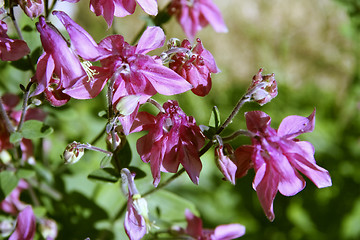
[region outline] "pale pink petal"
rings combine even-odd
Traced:
[[[223,146],[218,146],[220,147],[215,148],[215,156],[217,156],[217,162],[219,166],[221,171],[227,180],[231,182],[231,183],[235,185],[235,176],[237,169],[237,167],[233,161],[231,160],[229,156],[224,155],[223,148]]]
[[[170,69],[156,63],[149,63],[143,69],[139,70],[151,83],[157,92],[164,95],[173,95],[185,92],[191,89],[192,85],[179,75]]]
[[[140,215],[138,213],[134,207],[133,205],[133,201],[131,200],[131,196],[129,196],[127,211],[125,216],[124,225],[125,230],[130,240],[139,240],[143,238],[143,237],[146,233],[146,224],[144,218]]]
[[[125,17],[125,16],[133,14],[135,12],[136,4],[135,0],[112,0],[114,1],[115,9],[114,15],[118,17]]]
[[[14,232],[9,238],[9,240],[32,240],[34,237],[36,229],[36,219],[31,206],[27,206],[25,209],[20,212],[17,218],[17,220],[16,227]]]
[[[154,16],[158,14],[158,8],[157,1],[155,0],[137,0],[138,3],[141,7],[147,14],[152,15]]]
[[[202,14],[207,20],[209,22],[216,32],[228,32],[228,30],[225,23],[223,19],[220,11],[216,5],[210,0],[200,0],[201,4],[199,4],[199,7]]]
[[[240,237],[244,235],[245,233],[245,228],[243,225],[239,224],[228,224],[226,225],[221,225],[215,228],[214,233],[213,235],[215,240],[232,240]]]
[[[163,31],[160,27],[148,27],[144,32],[141,37],[137,45],[135,53],[140,54],[145,54],[149,52],[150,51],[154,50],[163,46],[166,39],[165,35]]]
[[[278,136],[285,137],[289,139],[291,139],[303,133],[310,132],[314,131],[315,123],[315,108],[313,112],[309,117],[295,116],[297,115],[295,115],[284,118],[279,127],[277,133],[278,131]]]

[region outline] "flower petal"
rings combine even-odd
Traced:
[[[36,229],[36,219],[31,206],[27,206],[25,209],[20,212],[17,218],[17,220],[16,227],[14,232],[9,238],[9,240],[21,240],[19,239],[29,240],[33,239]]]
[[[137,45],[135,53],[140,54],[145,54],[151,51],[161,47],[163,46],[166,39],[165,35],[163,31],[160,27],[148,27],[144,32],[141,37]]]
[[[223,19],[220,11],[218,8],[212,1],[208,0],[203,0],[201,4],[199,4],[200,10],[202,14],[207,20],[209,22],[216,32],[224,32],[224,33],[228,32],[228,30],[225,23]]]
[[[271,120],[270,116],[265,113],[261,111],[251,111],[245,113],[246,122],[248,130],[254,133],[263,132],[270,126]]]
[[[313,131],[315,126],[315,108],[314,110],[310,116],[308,117],[297,116],[295,115],[284,118],[279,127],[277,133],[278,131],[278,136],[283,137],[285,137],[289,139],[292,139],[300,134]]]
[[[219,240],[230,240],[238,238],[244,235],[245,233],[245,228],[243,225],[239,224],[228,224],[226,225],[221,225],[215,228],[214,233],[214,239]]]
[[[137,0],[138,3],[145,12],[150,15],[156,16],[158,13],[158,8],[157,1],[155,0]]]

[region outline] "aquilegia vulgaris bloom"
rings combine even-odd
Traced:
[[[278,190],[282,195],[291,196],[296,194],[304,188],[306,183],[299,171],[309,178],[319,188],[327,187],[332,185],[331,179],[327,170],[318,166],[315,161],[314,156],[314,148],[310,142],[294,139],[300,134],[313,131],[315,124],[315,110],[309,117],[293,116],[289,116],[284,119],[277,130],[270,127],[271,118],[265,113],[261,111],[246,112],[245,116],[248,130],[253,134],[252,142],[252,146],[242,146],[235,150],[236,157],[241,160],[242,168],[237,170],[243,172],[253,165],[256,173],[253,183],[253,186],[257,193],[259,200],[266,215],[270,221],[274,221],[273,202]]]
[[[170,15],[175,15],[178,21],[186,35],[192,42],[196,35],[196,33],[209,24],[214,28],[216,32],[227,32],[228,30],[223,19],[219,10],[215,4],[210,0],[172,0],[169,6],[168,11]]]
[[[139,112],[134,125],[134,132],[145,130],[149,133],[141,138],[137,141],[137,150],[143,161],[151,164],[151,169],[154,180],[154,185],[157,186],[160,180],[160,171],[176,173],[180,163],[181,163],[191,179],[196,184],[198,184],[199,176],[202,166],[198,152],[204,143],[204,137],[199,127],[197,126],[194,118],[186,115],[178,105],[176,101],[170,100],[163,105],[165,112],[160,112],[156,117],[146,112]]]

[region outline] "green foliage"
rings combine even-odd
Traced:
[[[8,171],[3,171],[1,172],[0,173],[0,201],[1,201],[7,197],[17,185],[19,180],[19,179],[15,174],[14,172]]]

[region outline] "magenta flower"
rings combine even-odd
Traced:
[[[228,30],[219,10],[215,4],[210,0],[172,0],[169,6],[168,11],[170,15],[175,15],[178,21],[186,35],[191,41],[193,41],[198,31],[209,24],[213,27],[216,32],[227,32]]]
[[[15,61],[20,59],[26,55],[30,53],[30,50],[26,43],[22,40],[12,39],[9,38],[7,34],[7,24],[4,22],[0,20],[0,59],[3,61]]]
[[[90,8],[97,16],[102,15],[110,28],[112,24],[114,16],[118,17],[122,17],[133,14],[135,10],[136,6],[136,1],[146,13],[150,15],[157,15],[158,11],[158,6],[156,0],[135,0],[128,0],[124,1],[108,0],[90,0]],[[75,2],[80,1],[78,0]]]
[[[60,106],[69,101],[71,97],[79,99],[88,99],[96,97],[104,86],[106,82],[97,81],[95,82],[89,72],[90,71],[86,64],[81,62],[78,57],[72,49],[68,47],[68,43],[61,34],[51,27],[45,22],[45,18],[41,16],[38,23],[36,25],[39,32],[42,44],[45,52],[40,57],[38,61],[35,79],[35,81],[39,84],[32,95],[33,96],[37,95],[43,92],[52,105],[56,106]],[[83,39],[83,35],[79,36],[75,35],[73,37],[78,44],[82,44],[85,48],[89,43],[88,39]],[[76,28],[80,27],[70,19],[67,28]],[[59,16],[70,18],[64,13],[58,13],[58,17],[62,20]]]
[[[234,224],[220,225],[213,229],[203,229],[202,219],[194,215],[190,210],[186,209],[185,214],[187,222],[187,227],[185,233],[190,236],[197,240],[230,240],[238,238],[245,234],[245,226],[238,224]]]
[[[204,96],[208,94],[211,88],[211,73],[216,73],[220,72],[216,65],[215,61],[211,53],[203,47],[201,40],[197,38],[197,43],[193,48],[189,41],[185,39],[181,44],[179,50],[171,59],[169,66],[170,68],[179,74],[195,87],[191,90],[197,95],[200,96]]]
[[[26,207],[20,212],[17,218],[17,222],[16,225],[15,230],[11,236],[10,235],[9,240],[32,240],[34,237],[36,229],[36,219],[31,206],[29,205]]]
[[[41,15],[43,13],[44,7],[44,2],[41,0],[19,0],[19,4],[20,6],[28,17],[32,18],[32,19],[37,17]]]
[[[305,187],[306,182],[298,171],[302,173],[306,176],[319,188],[327,187],[332,185],[331,179],[327,170],[318,166],[315,161],[314,156],[314,148],[311,143],[294,139],[300,134],[313,131],[315,124],[315,110],[309,117],[293,116],[289,116],[284,119],[277,130],[270,127],[271,118],[263,112],[257,111],[247,112],[245,116],[248,130],[255,136],[252,139],[252,146],[244,146],[239,148],[235,153],[242,162],[242,168],[248,169],[250,163],[253,164],[256,174],[252,185],[257,192],[258,197],[267,217],[272,221],[274,221],[273,202],[278,190],[282,195],[289,196],[295,195]],[[245,171],[238,166],[239,171]],[[249,149],[253,152],[249,155]]]
[[[226,180],[230,181],[231,183],[235,185],[236,176],[237,168],[236,159],[234,154],[234,150],[232,148],[229,144],[223,144],[225,145],[220,145],[215,148],[215,156],[216,162],[220,170],[223,174],[224,175]]]
[[[176,173],[180,163],[181,163],[192,181],[198,185],[199,176],[202,166],[198,152],[204,143],[204,137],[199,127],[197,126],[194,118],[185,114],[178,105],[177,101],[169,101],[163,104],[164,112],[160,112],[156,117],[146,112],[139,112],[134,125],[133,132],[144,130],[148,131],[148,134],[140,138],[137,142],[137,150],[143,161],[151,164],[151,169],[154,180],[154,185],[157,186],[160,180],[160,171]]]

